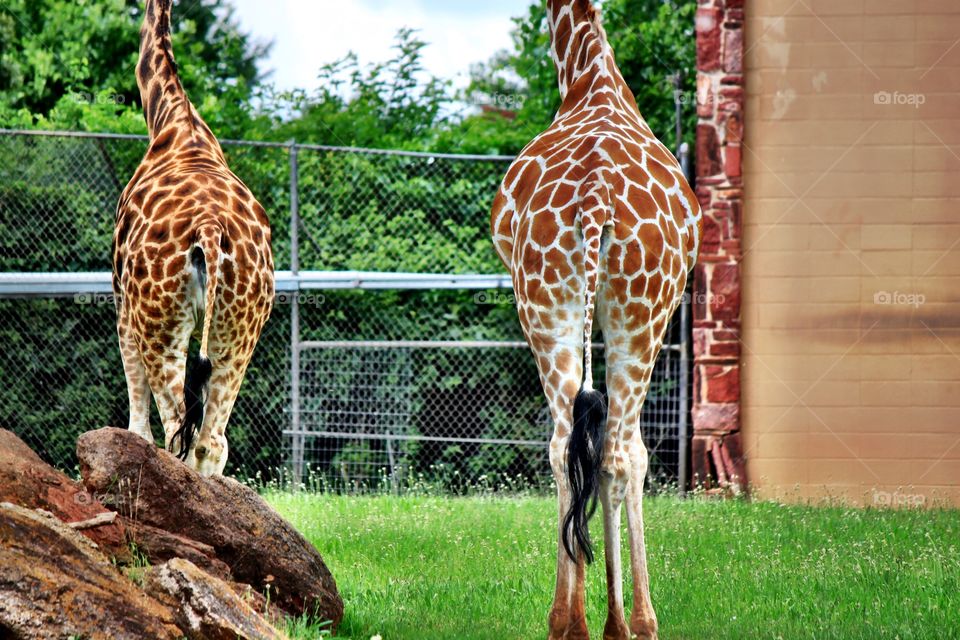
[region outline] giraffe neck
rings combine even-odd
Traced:
[[[611,53],[599,15],[589,0],[548,0],[548,24],[551,36],[551,56],[557,70],[561,96],[564,100],[575,83],[585,76],[610,75],[617,74],[615,64],[611,64]]]
[[[140,51],[136,74],[146,121],[151,139],[169,122],[172,115],[183,108],[188,102],[180,82],[172,49],[170,25],[172,0],[147,0],[140,35]]]
[[[136,74],[146,121],[151,141],[156,140],[161,132],[172,127],[176,130],[176,135],[163,136],[162,148],[168,151],[175,147],[190,146],[197,153],[211,153],[222,161],[222,153],[219,143],[209,128],[202,120],[185,93],[180,80],[172,49],[171,32],[171,20],[172,0],[146,0],[144,19],[140,33],[140,51]]]

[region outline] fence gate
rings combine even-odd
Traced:
[[[291,345],[299,354],[298,392],[291,397],[291,427],[287,432],[293,477],[342,489],[389,488],[425,482],[456,491],[479,486],[502,487],[548,486],[553,482],[547,453],[553,425],[541,390],[534,360],[525,342],[516,335],[496,340],[417,340],[387,334],[386,339],[304,340]],[[677,484],[685,470],[688,406],[687,343],[681,338],[689,333],[689,306],[684,302],[669,330],[669,335],[657,363],[641,419],[643,436],[650,453],[650,483],[657,488]],[[480,291],[466,288],[449,292],[447,297],[468,303],[479,299],[511,298],[509,289]],[[603,344],[594,344],[597,387],[603,391]],[[507,314],[520,334],[512,306]],[[416,289],[398,292],[418,299]],[[382,296],[384,292],[368,291],[359,295]]]

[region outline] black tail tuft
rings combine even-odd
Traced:
[[[578,546],[583,550],[587,564],[593,562],[593,552],[589,534],[588,522],[596,510],[599,491],[599,478],[604,452],[604,433],[606,418],[606,404],[603,396],[599,391],[581,389],[575,398],[573,410],[573,427],[567,449],[568,476],[572,493],[572,504],[563,521],[562,539],[564,547],[571,559],[577,561],[575,550],[570,538],[571,530]]]
[[[203,398],[203,392],[211,376],[212,370],[212,364],[208,358],[198,356],[187,372],[184,390],[185,416],[180,428],[174,435],[169,444],[172,453],[175,449],[174,443],[179,440],[179,451],[175,454],[182,460],[186,460],[196,432],[202,426],[204,409]]]

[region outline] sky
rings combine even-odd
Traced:
[[[241,27],[258,41],[274,43],[271,54],[261,71],[274,70],[268,79],[282,89],[301,88],[311,90],[317,87],[317,71],[323,64],[334,61],[352,50],[359,56],[361,63],[382,62],[392,57],[391,47],[397,31],[404,26],[419,29],[419,38],[430,44],[424,51],[423,64],[432,75],[452,80],[457,88],[467,85],[469,68],[472,63],[486,60],[497,51],[510,46],[511,18],[525,13],[532,0],[233,0]]]

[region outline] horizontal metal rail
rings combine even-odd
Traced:
[[[490,444],[544,447],[550,445],[548,441],[515,440],[511,439],[467,438],[432,436],[391,434],[351,433],[326,431],[284,430],[282,434],[290,436],[315,437],[323,437],[341,439],[346,439],[406,441],[419,441],[449,443],[480,444]]]
[[[342,341],[304,341],[300,343],[300,350],[319,349],[329,349],[333,350],[346,349],[395,349],[400,348],[421,349],[442,348],[451,349],[455,348],[466,349],[495,348],[527,348],[527,344],[522,341],[438,341],[419,340],[351,341],[346,340]]]
[[[420,290],[437,289],[464,290],[509,289],[513,286],[508,275],[493,275],[471,274],[461,275],[439,274],[395,273],[348,271],[300,271],[296,276],[290,271],[276,271],[275,276],[275,285],[277,293],[292,293],[310,290],[364,289],[379,290]],[[112,274],[108,272],[58,272],[42,273],[0,272],[0,297],[66,297],[84,294],[112,294]],[[78,301],[89,303],[98,301],[92,298]]]
[[[308,144],[291,141],[285,142],[223,139],[219,143],[230,146],[247,146],[273,148],[296,148],[302,150],[359,154],[453,160],[507,162],[514,160],[515,156],[442,153],[434,153],[430,152],[366,148],[362,147]],[[149,141],[148,136],[136,134],[100,133],[70,131],[26,130],[0,128],[0,135],[92,139],[108,139]]]
[[[398,349],[402,348],[417,349],[432,349],[436,348],[453,349],[511,348],[522,349],[529,348],[525,341],[472,341],[388,340],[379,341],[373,340],[337,341],[304,341],[299,344],[301,350],[315,349],[320,350],[327,349],[331,350],[352,349]],[[662,350],[679,351],[681,347],[675,344],[663,344]],[[604,343],[595,342],[591,345],[595,349],[603,349]]]

